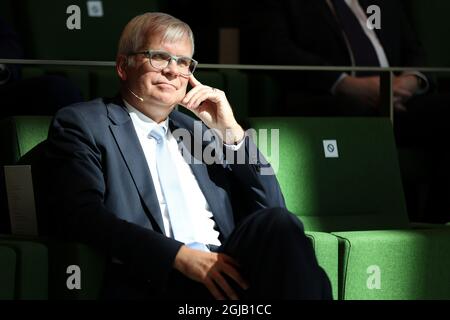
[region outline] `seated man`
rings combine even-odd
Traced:
[[[376,0],[372,1],[360,0],[326,0],[322,1],[308,0],[251,0],[246,2],[244,9],[251,13],[244,23],[243,47],[242,51],[244,62],[253,63],[285,65],[395,67],[425,67],[425,54],[413,31],[399,2],[395,0]],[[281,79],[287,95],[287,109],[283,112],[295,115],[353,115],[360,116],[377,114],[380,100],[380,80],[378,75],[370,72],[353,72],[329,71],[327,72],[307,72],[283,74],[285,80]],[[416,95],[426,93],[430,86],[427,75],[413,71],[396,74],[393,83],[393,91],[398,111],[406,111],[406,104],[410,103]],[[367,28],[367,8],[372,5],[377,5],[381,11],[381,30]],[[261,54],[252,55],[255,50]]]
[[[131,20],[125,28],[120,39],[116,63],[117,72],[121,82],[120,95],[113,99],[100,99],[63,108],[56,114],[49,133],[48,162],[51,168],[53,221],[58,236],[68,240],[82,241],[100,249],[109,256],[109,262],[103,293],[103,298],[198,298],[233,299],[242,298],[331,299],[330,283],[325,273],[318,265],[311,245],[305,236],[301,222],[285,208],[283,196],[273,171],[236,121],[224,92],[202,84],[193,75],[197,63],[192,57],[194,50],[193,35],[188,25],[170,15],[159,13],[146,13]],[[208,128],[214,130],[215,142],[226,156],[220,161],[205,161],[203,137]],[[192,111],[204,124],[174,109],[177,104]],[[186,93],[188,82],[193,88]],[[232,161],[241,156],[243,161]]]

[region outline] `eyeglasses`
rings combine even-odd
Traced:
[[[185,76],[189,76],[193,74],[196,67],[198,63],[197,61],[189,57],[183,56],[176,56],[172,55],[165,51],[151,50],[146,50],[148,51],[136,52],[131,53],[128,55],[132,55],[143,54],[148,58],[151,65],[153,68],[161,70],[168,66],[171,60],[174,60],[176,63],[180,74]]]

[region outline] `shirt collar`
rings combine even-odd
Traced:
[[[167,134],[168,129],[169,119],[170,118],[167,118],[162,122],[158,124],[152,119],[141,112],[130,104],[124,99],[123,100],[125,105],[136,128],[140,131],[141,131],[147,135],[154,127],[158,125],[162,127]]]

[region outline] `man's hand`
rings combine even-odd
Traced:
[[[336,94],[341,94],[347,96],[364,105],[367,105],[374,108],[378,107],[380,98],[380,80],[378,76],[364,77],[359,77],[347,76],[337,85],[336,90]]]
[[[394,103],[397,110],[401,110],[406,111],[406,109],[403,104],[409,100],[419,89],[419,81],[416,75],[408,74],[407,75],[403,75],[395,77],[393,81],[393,85]]]
[[[217,300],[218,299],[223,300],[227,298],[234,300],[239,298],[231,287],[227,282],[224,275],[226,275],[233,279],[238,285],[244,289],[248,289],[248,285],[246,282],[237,271],[238,263],[228,256],[222,253],[215,253],[196,250],[183,245],[178,252],[175,258],[174,267],[176,269],[192,280],[203,283]],[[226,294],[226,298],[222,293],[222,290]]]
[[[242,128],[235,119],[230,105],[224,92],[218,89],[203,85],[191,74],[189,81],[193,88],[188,92],[181,102],[181,104],[193,112],[197,116],[210,128],[218,130],[224,142],[228,144],[233,144],[238,142],[244,138],[244,132]]]

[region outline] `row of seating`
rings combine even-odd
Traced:
[[[115,67],[55,66],[22,66],[22,76],[25,79],[47,75],[55,75],[62,76],[70,80],[75,86],[79,88],[85,100],[89,100],[99,97],[114,97],[119,91],[119,82]],[[231,104],[233,105],[236,118],[240,120],[246,118],[249,113],[249,105],[248,78],[246,74],[237,70],[211,70],[204,69],[196,71],[195,75],[199,81],[227,92],[227,96]],[[39,110],[39,114],[52,114],[54,110]],[[16,114],[22,114],[20,110],[16,110]],[[0,118],[2,116],[0,111]]]
[[[192,0],[175,1],[167,0],[129,0],[125,7],[121,2],[111,1],[59,0],[61,1],[43,0],[38,2],[31,0],[2,0],[0,4],[0,11],[5,19],[19,31],[22,36],[26,46],[27,57],[37,59],[102,60],[111,61],[115,55],[117,42],[121,31],[126,22],[134,16],[144,12],[157,10],[172,13],[191,23],[198,24],[199,16],[188,10],[198,4]],[[421,0],[405,1],[405,6],[413,21],[415,28],[427,51],[430,65],[437,67],[450,66],[449,56],[450,48],[446,42],[441,40],[436,34],[446,34],[450,28],[444,23],[450,4],[444,0],[432,0],[425,2]],[[233,0],[220,2],[208,5],[212,18],[201,16],[203,25],[198,31],[204,32],[206,37],[212,35],[211,28],[228,27],[239,27],[239,1]],[[71,30],[67,28],[66,23],[71,14],[66,12],[70,5],[76,5],[80,8],[81,22],[81,30]],[[217,53],[214,49],[209,52],[201,52],[208,63],[217,62]],[[101,2],[102,15],[96,10],[88,10],[89,2]],[[199,41],[212,42],[207,38],[203,39],[202,34],[198,34]],[[217,47],[218,39],[215,44],[208,44],[212,47]],[[183,8],[182,12],[177,8]]]
[[[326,271],[332,283],[334,298],[339,299],[450,299],[450,228],[443,226],[411,226],[407,217],[391,124],[387,118],[249,118],[248,122],[256,133],[256,139],[261,138],[259,146],[274,166],[289,209],[301,218],[311,240],[320,264]],[[97,297],[101,286],[103,259],[101,254],[82,244],[66,244],[47,239],[21,240],[3,236],[0,240],[0,257],[5,256],[5,274],[15,273],[17,281],[3,288],[0,292],[5,298],[21,298],[92,299]],[[9,154],[9,164],[16,163],[22,157],[22,163],[33,163],[33,148],[46,138],[50,117],[16,117],[3,120],[1,124],[3,141],[14,141],[8,145],[1,144],[2,154]],[[67,269],[71,265],[79,265],[83,271],[82,290],[70,290],[66,287]],[[272,143],[265,145],[264,134]],[[48,288],[43,282],[49,279]],[[36,295],[26,295],[32,291]]]
[[[280,141],[279,145],[278,178],[286,198],[288,208],[300,217],[307,230],[331,235],[339,248],[334,253],[333,261],[322,262],[321,246],[330,249],[329,239],[315,242],[318,258],[332,279],[339,279],[334,283],[339,299],[450,299],[450,274],[442,271],[450,266],[450,229],[443,226],[427,226],[417,229],[410,225],[406,211],[396,149],[391,124],[388,119],[378,118],[291,118],[287,119],[253,118],[250,122],[253,128],[279,130]],[[330,146],[330,142],[338,157],[326,157],[326,151]],[[277,161],[272,148],[271,152],[265,152],[272,163]]]
[[[91,248],[79,243],[63,243],[47,239],[43,237],[38,238],[14,236],[2,234],[0,238],[0,280],[2,284],[0,288],[0,300],[46,300],[50,299],[65,300],[91,300],[99,297],[104,269],[104,257]],[[71,287],[66,283],[75,283],[79,279],[70,281],[74,273],[70,266],[78,266],[79,270],[80,290],[75,290]]]
[[[6,12],[13,15],[9,20],[18,32],[22,35],[27,55],[36,59],[77,60],[98,60],[111,61],[115,56],[119,37],[124,26],[133,16],[149,11],[165,10],[167,1],[157,0],[128,0],[125,7],[122,2],[112,1],[85,1],[81,0],[39,1],[25,0],[13,1],[3,0],[2,5]],[[79,28],[73,29],[68,26],[68,21],[75,25],[80,21]],[[81,11],[67,10],[75,6]]]
[[[8,118],[0,120],[0,164],[2,168],[0,172],[1,185],[0,192],[0,257],[2,272],[1,276],[8,280],[0,290],[0,299],[42,300],[47,299],[93,299],[98,297],[101,283],[104,262],[101,255],[83,244],[58,242],[46,237],[10,235],[8,211],[4,178],[3,165],[9,165],[18,164],[20,160],[27,162],[27,157],[40,157],[40,155],[34,155],[32,150],[42,142],[46,140],[51,118],[50,116],[31,116],[29,117]],[[67,268],[72,265],[78,265],[83,271],[81,282],[82,290],[69,290],[66,283],[68,277]],[[42,220],[38,218],[38,228]],[[41,200],[37,197],[36,204]],[[9,277],[11,273],[16,276]]]
[[[21,299],[25,300],[48,299],[48,257],[47,248],[38,240],[16,239],[6,236],[0,236],[0,278],[1,282],[0,291],[0,299]]]

